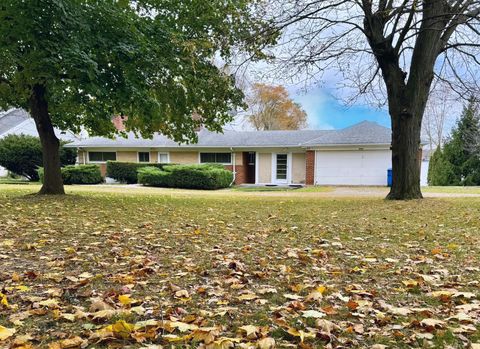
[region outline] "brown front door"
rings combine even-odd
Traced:
[[[254,184],[255,182],[255,176],[256,172],[255,168],[256,158],[256,153],[254,152],[244,152],[243,155],[243,163],[247,165],[246,174],[246,183]]]

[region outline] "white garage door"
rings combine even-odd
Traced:
[[[391,150],[370,150],[368,151],[316,151],[315,174],[316,184],[325,185],[387,185],[387,171],[391,166]]]

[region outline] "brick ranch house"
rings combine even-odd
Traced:
[[[132,133],[126,138],[118,137],[114,139],[94,137],[75,142],[69,145],[78,149],[78,164],[99,164],[104,175],[106,161],[111,160],[127,162],[187,164],[219,163],[234,172],[236,184],[258,184],[291,185],[295,184],[318,185],[387,185],[387,171],[391,166],[391,130],[372,122],[365,121],[350,127],[338,130],[259,131],[226,131],[222,134],[202,130],[198,131],[198,144],[178,144],[164,136],[157,134],[151,139],[136,138]]]

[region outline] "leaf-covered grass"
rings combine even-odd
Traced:
[[[143,191],[127,194],[116,188],[100,191],[90,188],[69,187],[70,196],[62,197],[41,197],[29,195],[36,186],[0,186],[0,294],[0,337],[4,334],[6,347],[15,341],[33,346],[61,348],[74,343],[85,346],[145,347],[151,344],[184,348],[272,347],[274,341],[279,348],[290,347],[317,348],[331,343],[333,347],[377,348],[446,347],[462,348],[479,341],[480,219],[480,198],[430,199],[407,202],[387,202],[378,198],[338,199],[282,196],[272,197],[247,193],[235,196],[228,192],[203,197]]]

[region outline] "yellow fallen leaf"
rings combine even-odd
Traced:
[[[104,339],[105,338],[114,337],[124,339],[128,339],[136,327],[132,324],[128,323],[123,320],[120,320],[115,323],[102,328],[94,333],[91,338],[100,338]]]
[[[223,337],[219,338],[213,342],[206,346],[206,349],[229,349],[234,347],[234,343],[239,343],[241,339],[237,338],[234,338]]]
[[[314,333],[306,332],[302,331],[304,330],[298,330],[294,328],[289,328],[287,332],[291,335],[297,337],[299,337],[301,342],[302,342],[307,338],[315,338],[316,335]]]
[[[9,307],[9,302],[8,304],[7,296],[2,293],[0,293],[0,305],[1,305],[7,308]]]
[[[5,340],[9,338],[15,334],[16,330],[12,328],[7,328],[3,326],[0,325],[0,341]]]
[[[12,239],[4,239],[0,244],[0,246],[3,246],[10,247],[14,245],[14,240]]]
[[[405,286],[410,288],[417,287],[419,285],[418,281],[411,279],[406,280],[402,281],[402,282]]]
[[[257,337],[258,332],[259,334],[260,329],[258,326],[250,325],[244,325],[246,326],[241,326],[239,329],[243,332],[244,332],[246,337],[249,339],[256,339]]]
[[[177,329],[181,332],[184,332],[198,329],[198,326],[193,324],[189,324],[177,321],[172,321],[171,323],[170,321],[170,326]]]
[[[126,322],[124,320],[120,320],[115,323],[116,324],[111,325],[112,327],[112,331],[116,337],[118,336],[122,338],[128,338],[130,334],[134,329],[134,325]]]
[[[133,303],[133,300],[132,300],[130,295],[128,294],[123,294],[125,295],[120,295],[118,296],[118,300],[121,304],[125,305],[129,305]]]
[[[72,322],[75,321],[75,314],[65,313],[63,313],[59,316],[62,318]]]
[[[52,298],[40,302],[37,304],[43,307],[54,308],[59,307],[58,300]]]
[[[258,296],[256,294],[252,293],[245,293],[247,294],[243,294],[238,297],[239,300],[246,300],[246,301],[250,300],[254,300],[258,298]]]
[[[439,298],[450,297],[454,294],[452,291],[446,290],[438,290],[440,291],[435,291],[428,293],[428,296],[435,298]]]
[[[162,338],[169,342],[175,342],[184,341],[188,336],[181,337],[176,335],[170,334],[166,334],[168,335],[163,335]]]

